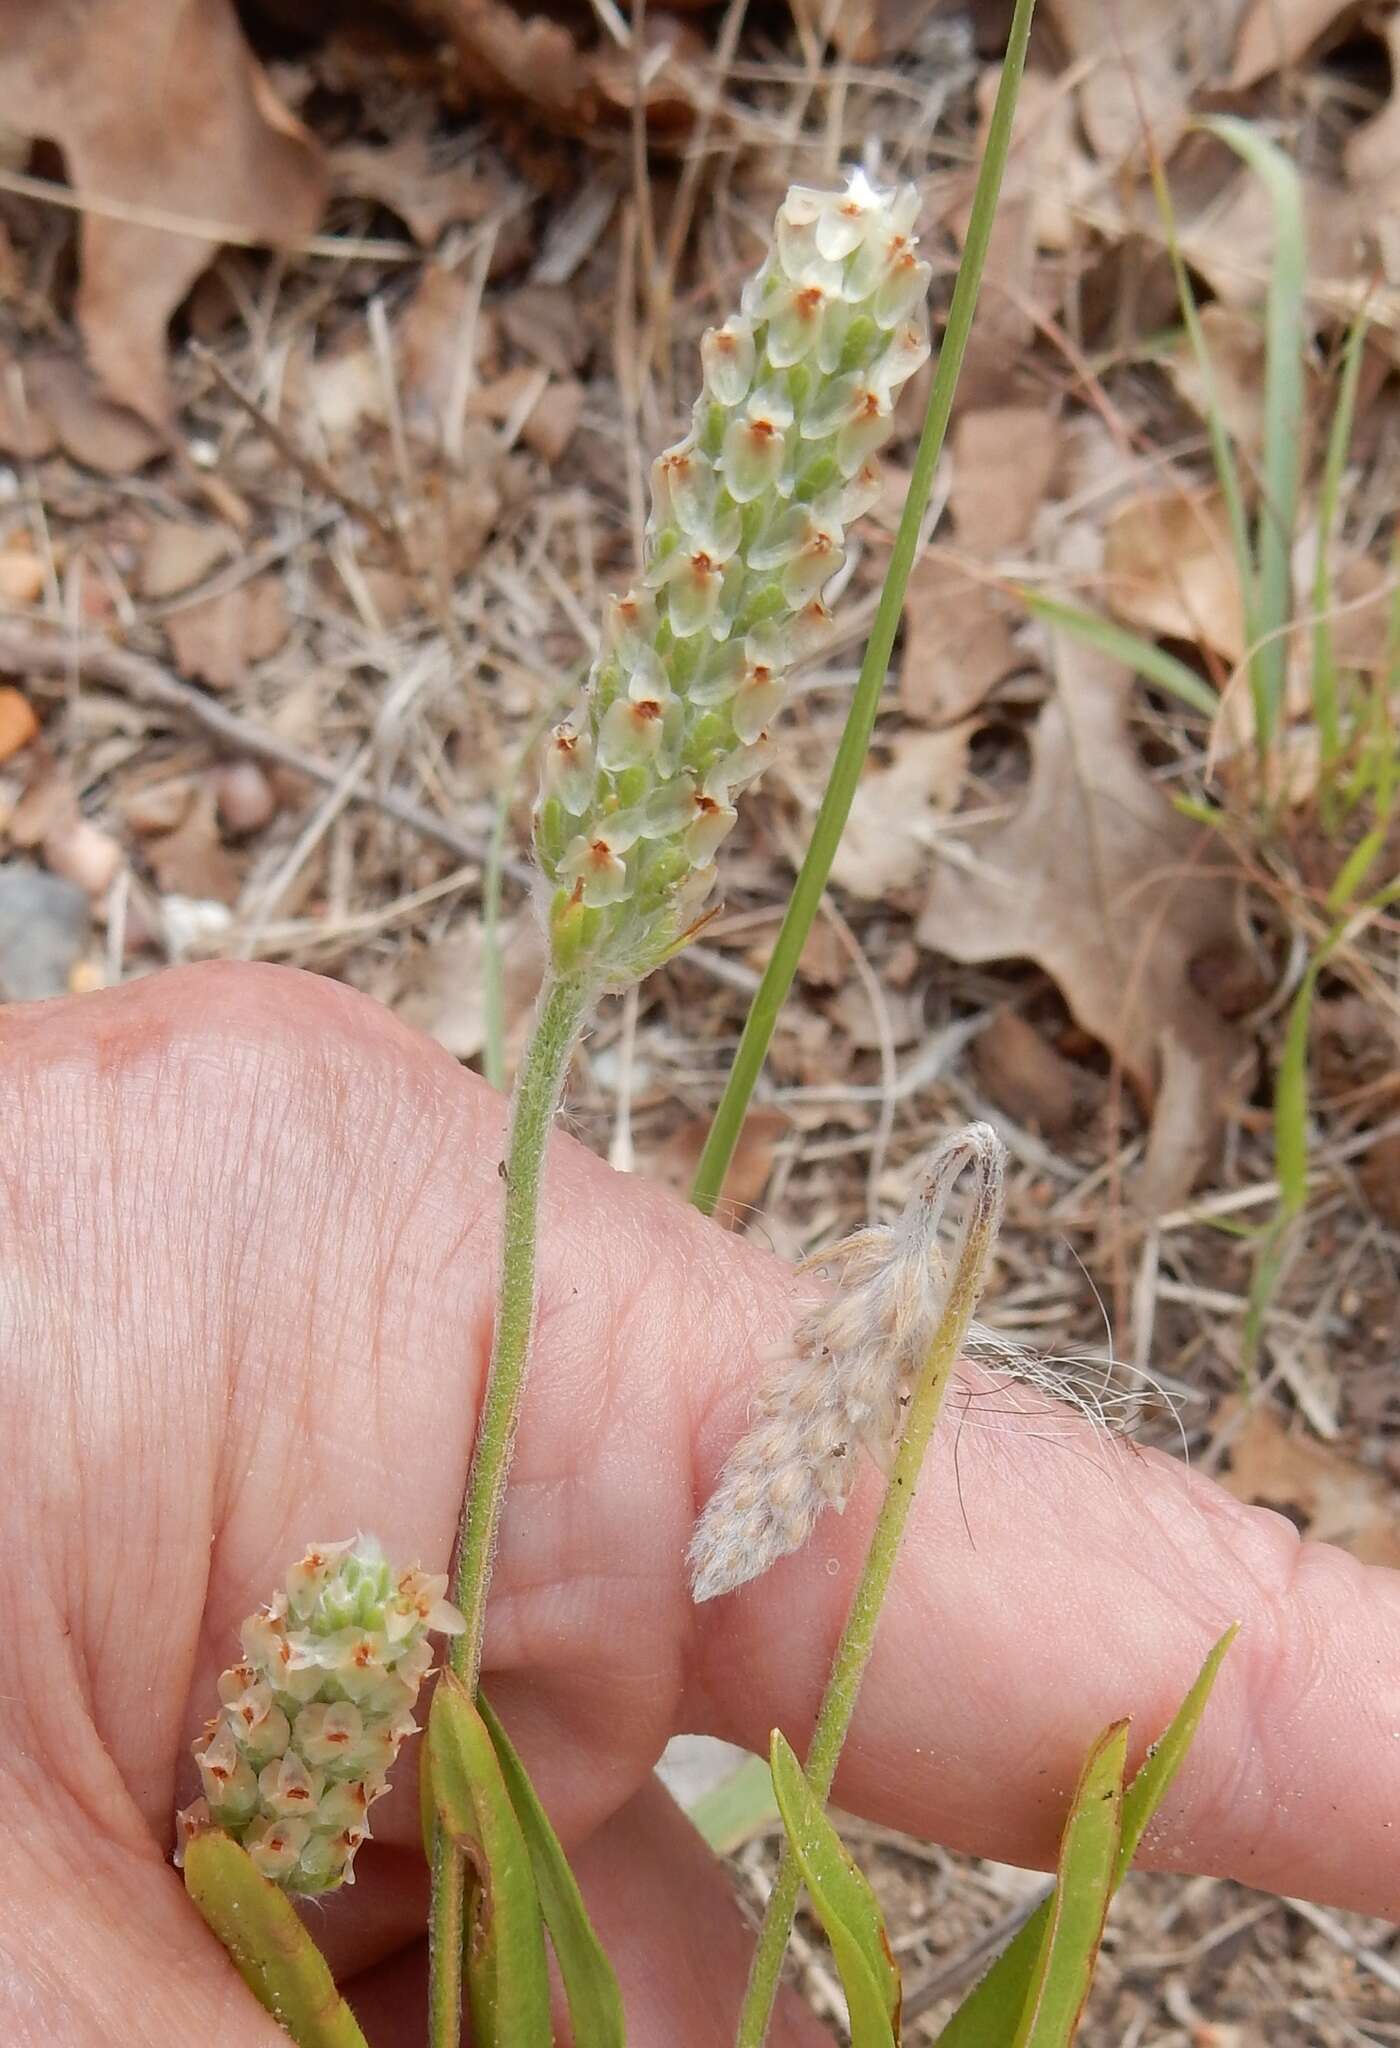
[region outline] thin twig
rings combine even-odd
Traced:
[[[209,370],[225,392],[291,466],[313,486],[367,526],[411,574],[414,566],[402,536],[373,507],[344,488],[319,459],[299,447],[259,404],[236,383],[211,349],[193,338],[187,345],[194,359]]]
[[[329,790],[339,786],[345,765],[329,762],[240,717],[148,658],[98,637],[78,638],[46,627],[0,619],[0,668],[15,673],[65,674],[74,666],[92,679],[125,692],[139,703],[156,705],[194,723],[235,751],[288,769]],[[465,860],[484,865],[488,854],[487,839],[463,831],[400,793],[358,787],[348,800],[378,810]],[[524,886],[531,886],[534,871],[522,860],[506,858],[503,870]]]

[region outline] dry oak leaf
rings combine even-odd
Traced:
[[[965,779],[973,721],[936,731],[898,735],[891,765],[867,771],[858,785],[832,867],[832,879],[850,894],[868,901],[880,900],[917,882],[925,870],[941,813],[945,818],[956,807]]]
[[[1400,171],[1400,91],[1395,88],[1400,76],[1400,14],[1392,12],[1381,29],[1386,39],[1392,80],[1392,93],[1379,111],[1350,135],[1343,150],[1346,172],[1353,183],[1377,194],[1392,210],[1400,196],[1396,178]]]
[[[949,503],[961,548],[987,557],[1012,548],[1025,539],[1052,479],[1060,443],[1059,425],[1040,407],[1001,406],[962,414],[953,429],[953,473]]]
[[[75,190],[119,207],[162,210],[213,224],[208,233],[188,235],[91,210],[81,214],[78,315],[90,360],[109,395],[153,423],[164,426],[170,416],[164,357],[168,321],[230,225],[259,241],[283,245],[311,231],[320,215],[326,186],[317,146],[277,99],[243,39],[231,0],[72,0],[65,6],[35,6],[32,0],[0,0],[0,122],[23,135],[56,142]]]
[[[1229,1442],[1230,1468],[1221,1475],[1224,1485],[1241,1500],[1294,1512],[1314,1538],[1340,1545],[1364,1562],[1400,1567],[1400,1528],[1393,1486],[1383,1478],[1309,1436],[1285,1428],[1273,1408],[1256,1401]],[[1233,1400],[1222,1408],[1222,1419],[1239,1410]]]
[[[403,220],[417,244],[430,248],[447,226],[457,223],[476,224],[502,203],[505,190],[496,180],[471,168],[471,160],[455,146],[449,155],[436,148],[422,130],[407,133],[384,147],[357,142],[343,142],[330,152],[329,168],[335,192],[374,199]]]
[[[1021,808],[1009,821],[968,843],[962,859],[940,861],[918,928],[920,942],[967,964],[1017,958],[1033,960],[1054,979],[1078,1023],[1116,1055],[1140,1099],[1162,1121],[1147,1190],[1156,1202],[1203,1159],[1214,1136],[1224,1084],[1244,1056],[1247,1040],[1198,991],[1191,974],[1198,955],[1235,945],[1234,890],[1204,866],[1201,830],[1180,817],[1144,773],[1130,734],[1131,674],[1125,668],[1059,634],[1051,635],[1057,688],[1032,729],[1032,773]]]
[[[1354,17],[1359,10],[1354,0],[1251,0],[1239,30],[1229,82],[1232,90],[1244,90],[1274,73],[1295,66],[1317,40],[1346,17]]]
[[[143,548],[138,582],[142,596],[153,602],[174,596],[200,582],[233,553],[235,539],[226,527],[161,518],[154,521]]]
[[[1102,0],[1050,0],[1048,9],[1065,40],[1072,59],[1086,67],[1079,93],[1080,114],[1089,143],[1102,164],[1113,167],[1144,155],[1147,134],[1163,158],[1170,155],[1190,120],[1192,94],[1201,81],[1218,77],[1227,61],[1242,0],[1153,0],[1153,4],[1105,10]]]
[[[279,580],[274,576],[262,576],[169,614],[163,623],[182,674],[216,689],[230,688],[241,682],[251,666],[273,654],[286,639],[291,626]]]
[[[1245,646],[1243,605],[1222,497],[1218,491],[1200,493],[1183,488],[1140,493],[1116,507],[1106,527],[1103,562],[1103,596],[1110,609],[1123,621],[1146,632],[1209,646],[1232,663],[1241,659]]]
[[[216,821],[216,799],[212,789],[204,789],[189,808],[182,822],[172,831],[147,843],[145,854],[162,895],[233,904],[238,900],[242,881],[242,867],[221,842]]]
[[[997,1010],[973,1041],[970,1050],[973,1067],[986,1094],[1016,1122],[1052,1139],[1062,1137],[1074,1126],[1081,1099],[1095,1093],[1093,1082],[1051,1045],[1038,1029],[1017,1011],[1005,1005]]]
[[[910,579],[905,598],[902,658],[899,679],[899,705],[905,716],[919,723],[940,727],[963,719],[982,704],[994,686],[1019,665],[1009,619],[994,591],[934,552],[917,565]]]
[[[37,459],[60,447],[73,461],[105,475],[125,475],[139,469],[164,451],[166,437],[133,411],[103,396],[89,367],[75,358],[52,353],[41,353],[9,364],[0,383],[0,448],[21,459]]]

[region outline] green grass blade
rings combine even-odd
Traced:
[[[795,1755],[778,1730],[772,1734],[771,1763],[773,1786],[789,1843],[832,1950],[847,2001],[852,2048],[896,2048],[900,2034],[901,1982],[876,1897],[817,1801]]]
[[[1287,631],[1292,619],[1291,559],[1300,483],[1305,339],[1306,242],[1300,177],[1292,161],[1253,124],[1232,115],[1205,119],[1200,126],[1227,143],[1262,181],[1271,203],[1275,240],[1267,298],[1262,481],[1263,494],[1257,529],[1257,605],[1253,628],[1259,642],[1255,655],[1259,685],[1258,702],[1268,721],[1258,734],[1261,754],[1266,754],[1279,726],[1286,686]]]
[[[1324,800],[1341,745],[1337,676],[1330,614],[1333,598],[1331,548],[1335,533],[1341,482],[1351,445],[1359,377],[1368,322],[1364,310],[1357,314],[1346,336],[1336,403],[1333,412],[1318,503],[1317,559],[1312,592],[1313,613],[1312,703],[1320,740]]]
[[[252,1992],[300,2048],[367,2048],[364,2036],[337,1987],[328,1966],[284,1892],[261,1875],[241,1845],[218,1829],[192,1835],[184,1851],[184,1879],[189,1896]]]
[[[592,2048],[624,2048],[626,2033],[622,2001],[616,1977],[591,1923],[579,1888],[550,1821],[507,1734],[483,1696],[476,1701],[495,1750],[500,1769],[527,1846],[541,1906],[563,1983],[575,2040]]]
[[[1048,1899],[1035,1911],[949,2021],[938,2038],[937,2048],[987,2048],[1010,2040],[1019,2014],[1024,2010],[1033,1971],[1043,1943],[1051,1909]],[[1161,1739],[1154,1744],[1128,1789],[1123,1804],[1121,1840],[1113,1887],[1122,1883],[1149,1823],[1178,1772],[1198,1728],[1222,1662],[1238,1630],[1233,1624],[1214,1645],[1188,1694]]]
[[[489,1731],[467,1689],[450,1669],[439,1677],[429,1718],[427,1739],[433,1792],[439,1821],[456,1851],[470,1863],[475,1881],[466,1963],[474,2036],[481,2048],[551,2048],[550,1990],[541,1905],[525,1838],[506,1786]]]
[[[1213,720],[1221,706],[1218,694],[1190,667],[1150,640],[1095,613],[1019,586],[1016,593],[1029,611],[1052,625],[1061,627],[1086,644],[1127,665],[1172,696]]]
[[[1016,0],[1006,55],[975,190],[968,229],[902,516],[842,737],[813,830],[774,948],[751,1006],[736,1055],[692,1185],[691,1200],[706,1214],[713,1212],[780,1012],[820,903],[868,751],[937,464],[972,323],[1008,150],[1035,0]]]
[[[761,1757],[751,1756],[720,1783],[700,1796],[689,1810],[688,1817],[715,1854],[730,1855],[767,1827],[778,1814],[769,1766]]]
[[[1125,1720],[1109,1727],[1091,1750],[1083,1771],[1063,1837],[1056,1885],[1026,2004],[1010,2048],[1067,2048],[1075,2035],[1092,1980],[1121,1844],[1123,1792],[1128,1726]]]
[[[1246,642],[1251,644],[1256,636],[1256,570],[1242,486],[1215,379],[1214,367],[1176,227],[1175,214],[1164,166],[1149,137],[1148,163],[1155,201],[1161,219],[1183,319],[1205,395],[1205,421],[1213,464],[1224,502],[1242,600]]]
[[[1323,958],[1319,955],[1309,962],[1290,1006],[1275,1090],[1274,1111],[1275,1169],[1280,1188],[1279,1212],[1286,1221],[1301,1213],[1306,1201],[1308,1160],[1307,1122],[1308,1110],[1308,1034],[1313,997]]]

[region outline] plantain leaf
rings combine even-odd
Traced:
[[[778,1730],[771,1737],[771,1767],[774,1790],[789,1844],[829,1942],[847,1999],[852,2048],[894,2048],[900,2039],[901,1983],[875,1895],[817,1802],[794,1753]]]
[[[427,1744],[431,1783],[439,1825],[471,1867],[474,1879],[466,1964],[474,2037],[481,2048],[551,2048],[550,1989],[540,1901],[526,1843],[503,1777],[490,1734],[469,1692],[451,1670],[440,1675],[429,1718]]]
[[[624,2048],[625,2020],[617,1979],[588,1918],[584,1901],[560,1843],[513,1746],[486,1699],[478,1695],[477,1706],[493,1744],[500,1771],[525,1840],[543,1913],[561,1973],[575,2040],[592,2048]]]
[[[301,2048],[366,2048],[365,2038],[337,1987],[328,1966],[284,1892],[259,1872],[242,1846],[221,1830],[211,1829],[191,1835],[184,1850],[184,1879],[189,1897],[226,1950],[252,1993]]]
[[[1030,1982],[1049,1918],[1051,1901],[1046,1900],[1032,1915],[958,2009],[938,2037],[937,2048],[984,2048],[988,2042],[1008,2041],[1026,2003]],[[1161,1739],[1152,1747],[1128,1789],[1123,1804],[1122,1833],[1113,1887],[1122,1882],[1147,1826],[1180,1768],[1201,1720],[1222,1661],[1239,1628],[1234,1623],[1213,1646],[1193,1686]]]
[[[1010,2048],[1067,2048],[1074,2038],[1092,1980],[1121,1844],[1128,1723],[1124,1720],[1111,1725],[1093,1746],[1084,1767],[1062,1840],[1055,1891],[1048,1902],[1049,1916],[1031,1980],[1030,1991]]]

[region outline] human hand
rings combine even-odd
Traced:
[[[343,987],[276,969],[182,969],[110,994],[2,1013],[0,1434],[9,1454],[0,1518],[0,2032],[14,2045],[286,2041],[250,2002],[167,1865],[174,1809],[198,1789],[189,1754],[237,1629],[308,1541],[373,1530],[395,1558],[441,1569],[449,1553],[489,1347],[503,1118],[500,1101],[438,1049]],[[1317,1544],[1155,1455],[967,1430],[953,1481],[951,1431],[936,1442],[836,1788],[841,1805],[950,1844],[1029,1863],[1048,1861],[1084,1749],[1106,1720],[1131,1712],[1140,1746],[1162,1729],[1226,1621],[1244,1621],[1190,1758],[1151,1836],[1149,1859],[1378,1913],[1400,1913],[1400,1583]],[[558,1138],[545,1177],[540,1325],[492,1591],[484,1681],[568,1847],[625,1990],[633,2042],[711,2048],[731,2039],[747,1947],[725,1878],[652,1782],[651,1766],[673,1730],[705,1730],[760,1748],[779,1724],[799,1748],[809,1727],[879,1495],[872,1473],[805,1550],[732,1598],[692,1607],[684,1555],[694,1516],[742,1424],[759,1354],[789,1323],[795,1282],[777,1261]],[[402,1771],[357,1865],[359,1883],[315,1912],[314,1928],[376,2045],[422,2042],[425,1882],[411,1769]],[[790,2005],[773,2040],[795,2048],[827,2038]]]

